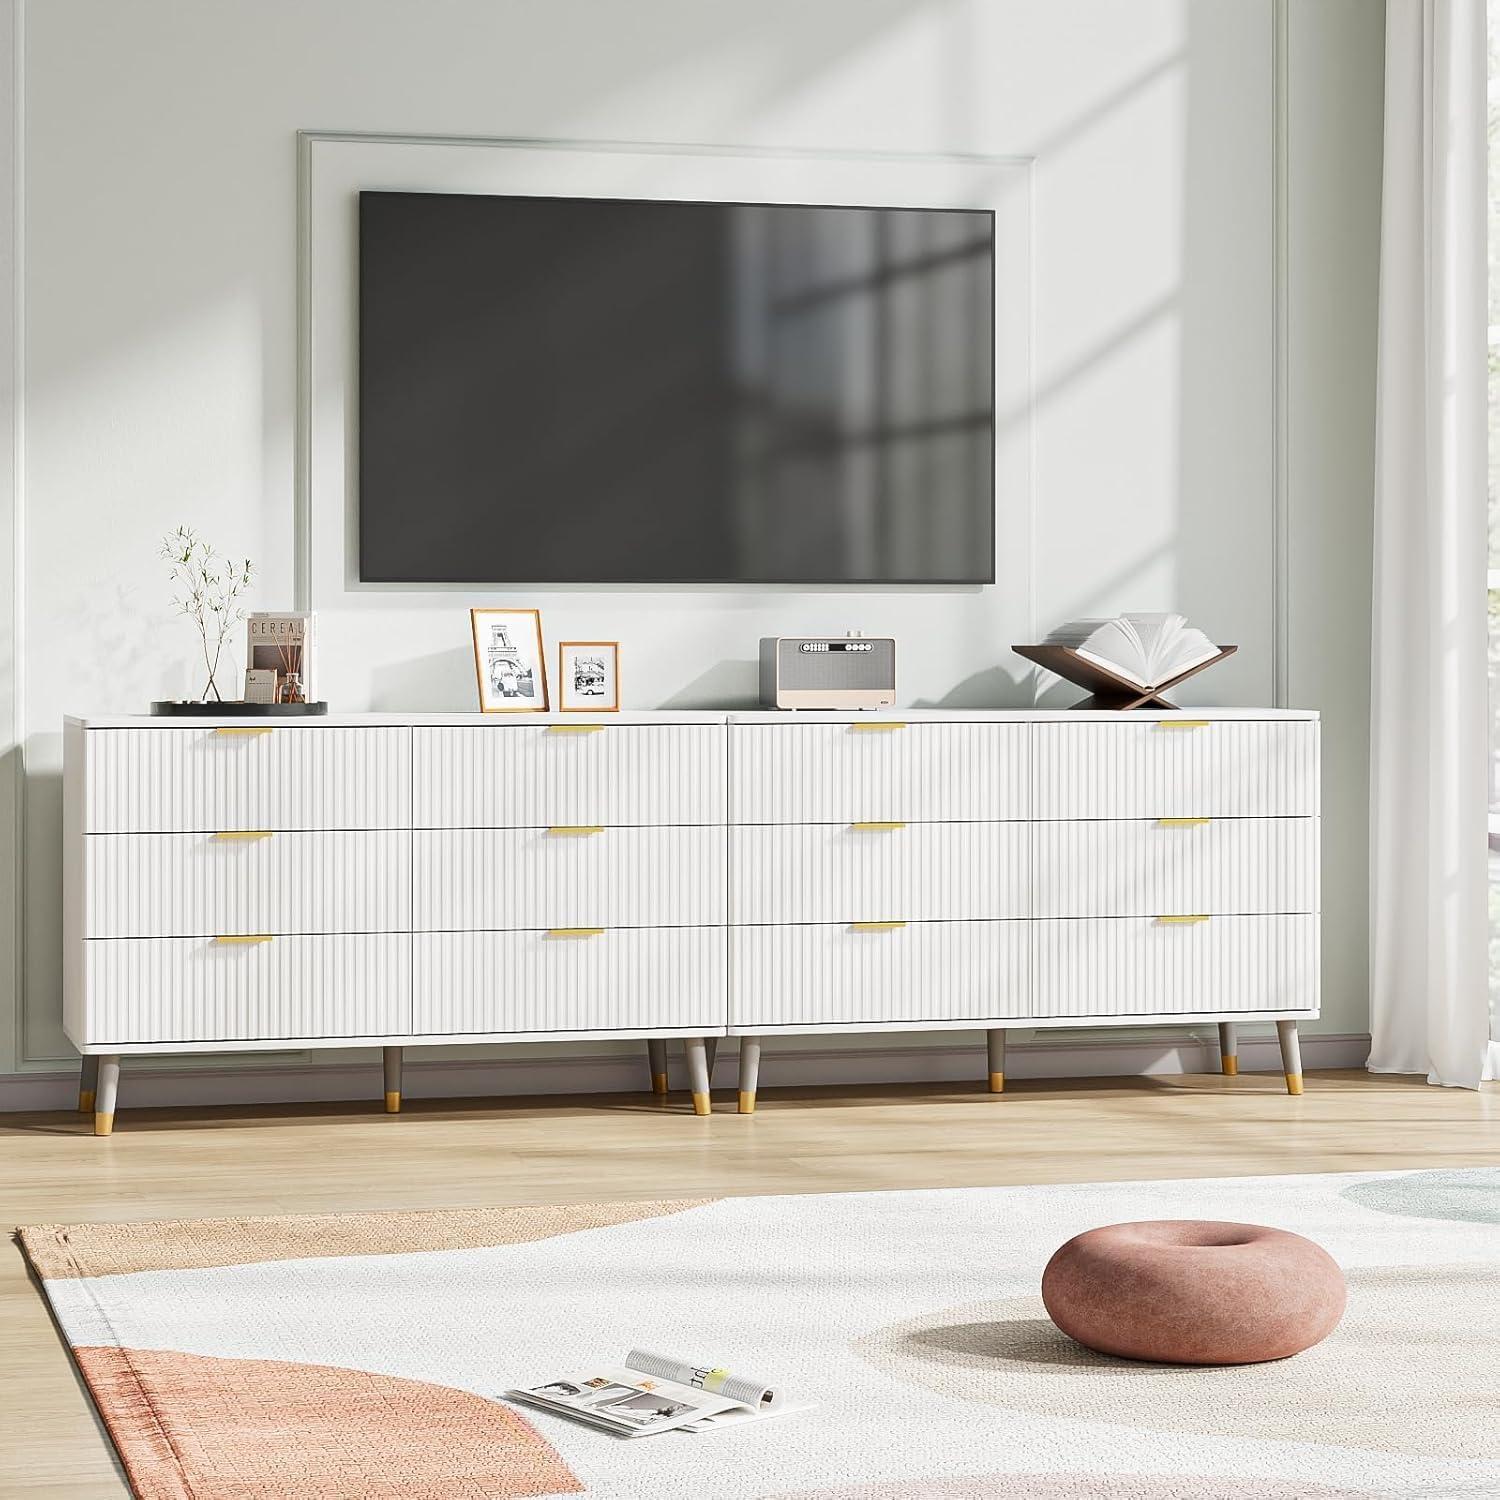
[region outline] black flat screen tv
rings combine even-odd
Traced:
[[[994,222],[990,211],[620,200],[370,191],[359,193],[359,574],[364,581],[413,583],[980,584],[994,582]]]

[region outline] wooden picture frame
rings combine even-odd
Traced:
[[[620,706],[619,641],[562,641],[558,647],[558,664],[559,712],[580,713],[619,712]],[[586,666],[590,671],[590,684],[597,680],[598,688],[581,689],[579,671]]]
[[[547,713],[549,702],[540,610],[511,608],[471,608],[471,626],[480,712],[489,713]]]

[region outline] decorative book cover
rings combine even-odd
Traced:
[[[306,701],[315,701],[313,674],[313,615],[308,612],[253,612],[247,616],[247,671],[275,670],[279,682],[292,672],[298,673]]]

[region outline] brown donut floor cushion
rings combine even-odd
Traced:
[[[1109,1355],[1170,1364],[1227,1365],[1282,1359],[1317,1344],[1335,1328],[1344,1310],[1347,1290],[1340,1267],[1324,1249],[1302,1236],[1269,1227],[1218,1221],[1165,1220],[1117,1224],[1091,1230],[1068,1241],[1051,1257],[1042,1279],[1042,1297],[1049,1315],[1060,1330],[1084,1346]]]

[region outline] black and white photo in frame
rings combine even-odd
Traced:
[[[565,712],[614,712],[620,709],[619,678],[619,642],[589,642],[567,641],[559,643],[559,710]]]
[[[473,608],[471,618],[480,709],[484,712],[545,712],[549,705],[539,611],[533,609]]]

